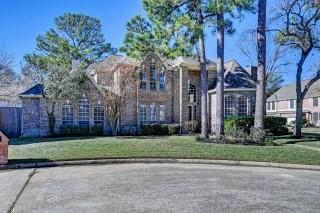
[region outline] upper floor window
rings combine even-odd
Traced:
[[[145,70],[141,70],[139,74],[140,86],[139,85],[140,89],[146,90],[147,83],[147,79]]]
[[[165,121],[165,105],[160,105],[159,112],[160,116],[159,119],[161,123],[164,123]]]
[[[94,124],[102,127],[104,126],[104,119],[105,113],[104,106],[100,104],[98,104],[94,106]]]
[[[288,108],[291,109],[295,109],[296,107],[296,100],[294,99],[290,99],[288,102]]]
[[[247,106],[248,108],[247,103],[247,98],[244,96],[240,96],[239,99],[239,116],[246,116],[247,114]]]
[[[228,117],[233,115],[233,100],[232,96],[225,96],[224,101],[224,109],[225,117]]]
[[[276,111],[276,102],[274,101],[270,101],[272,102],[268,102],[267,105],[267,111]]]
[[[196,102],[196,86],[193,84],[189,83],[188,93],[189,95],[189,101],[192,102]]]
[[[319,105],[318,101],[318,97],[314,97],[313,100],[313,107],[318,107]]]
[[[156,89],[157,76],[155,63],[151,63],[150,66],[150,90],[156,90],[157,88]]]
[[[84,97],[85,98],[80,99],[78,104],[79,108],[79,127],[89,127],[89,103],[88,99]]]
[[[141,125],[143,125],[147,124],[147,115],[146,106],[144,105],[140,105],[139,112],[139,118]]]
[[[160,73],[160,79],[158,80],[160,80],[159,84],[160,90],[165,90],[165,85],[166,87],[165,82],[165,73],[163,69]]]
[[[62,124],[65,125],[73,125],[73,108],[71,104],[67,103],[68,104],[64,104],[62,108]]]
[[[150,105],[150,122],[153,124],[157,122],[157,115],[156,108],[155,104],[151,104],[153,105]]]

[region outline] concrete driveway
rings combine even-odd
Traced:
[[[12,212],[40,213],[53,212],[73,213],[91,212],[205,212],[319,212],[320,206],[320,172],[316,171],[279,169],[275,168],[245,167],[210,165],[180,164],[116,164],[114,165],[82,166],[51,168],[37,169],[33,175],[32,170],[0,171],[0,212],[6,213],[11,206]],[[30,173],[32,177],[28,178]]]

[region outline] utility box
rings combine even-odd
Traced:
[[[9,141],[7,137],[0,131],[0,165],[3,165],[8,163],[8,143]]]

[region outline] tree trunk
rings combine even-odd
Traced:
[[[205,46],[204,43],[204,37],[203,32],[199,37],[199,55],[201,71],[201,81],[200,85],[201,89],[201,134],[200,138],[208,138],[208,123],[207,102],[208,84],[206,64]]]
[[[217,15],[217,30],[216,34],[217,38],[217,76],[216,97],[216,136],[219,138],[224,135],[224,29],[224,22],[223,3],[221,0],[217,0],[218,4]]]
[[[266,96],[265,91],[266,59],[266,35],[265,31],[266,25],[266,0],[259,0],[258,5],[258,19],[257,38],[257,42],[258,46],[257,50],[258,62],[257,76],[256,95],[256,102],[255,119],[254,124],[255,128],[264,128],[264,115],[265,115],[264,111],[266,103],[265,98]]]
[[[296,79],[296,116],[295,123],[294,136],[298,138],[299,138],[303,135],[301,133],[302,123],[303,105],[303,100],[301,86],[301,77],[303,69],[303,66],[306,56],[302,53],[301,57],[297,66]]]

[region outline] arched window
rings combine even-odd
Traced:
[[[243,96],[240,96],[239,99],[239,113],[238,111],[239,116],[245,116],[249,115],[247,114],[248,110],[247,111],[248,106],[247,101],[247,97]]]
[[[157,78],[156,67],[155,63],[151,63],[150,66],[150,90],[154,90],[158,89],[156,87]]]
[[[196,102],[196,97],[197,99],[196,94],[196,86],[193,84],[189,83],[188,94],[189,94],[189,98],[190,102]]]
[[[88,99],[84,97],[85,98],[80,99],[78,103],[79,109],[78,114],[79,112],[79,127],[89,127],[89,114],[90,110],[89,107],[89,103]]]
[[[160,90],[163,90],[161,91],[165,90],[165,85],[166,87],[165,82],[165,73],[163,69],[160,73],[160,77],[159,81],[160,79],[159,86]]]
[[[98,126],[104,127],[104,121],[105,113],[104,106],[100,104],[98,104],[94,106],[94,124]]]
[[[233,111],[234,104],[233,103],[233,97],[231,96],[225,96],[224,99],[224,109],[225,117],[228,117],[233,115],[234,114]]]
[[[69,103],[67,103],[62,106],[62,124],[65,125],[73,125],[73,108],[71,104]]]
[[[144,69],[142,69],[139,74],[140,86],[139,85],[140,89],[145,90],[146,90],[147,80],[147,78],[146,73]]]

